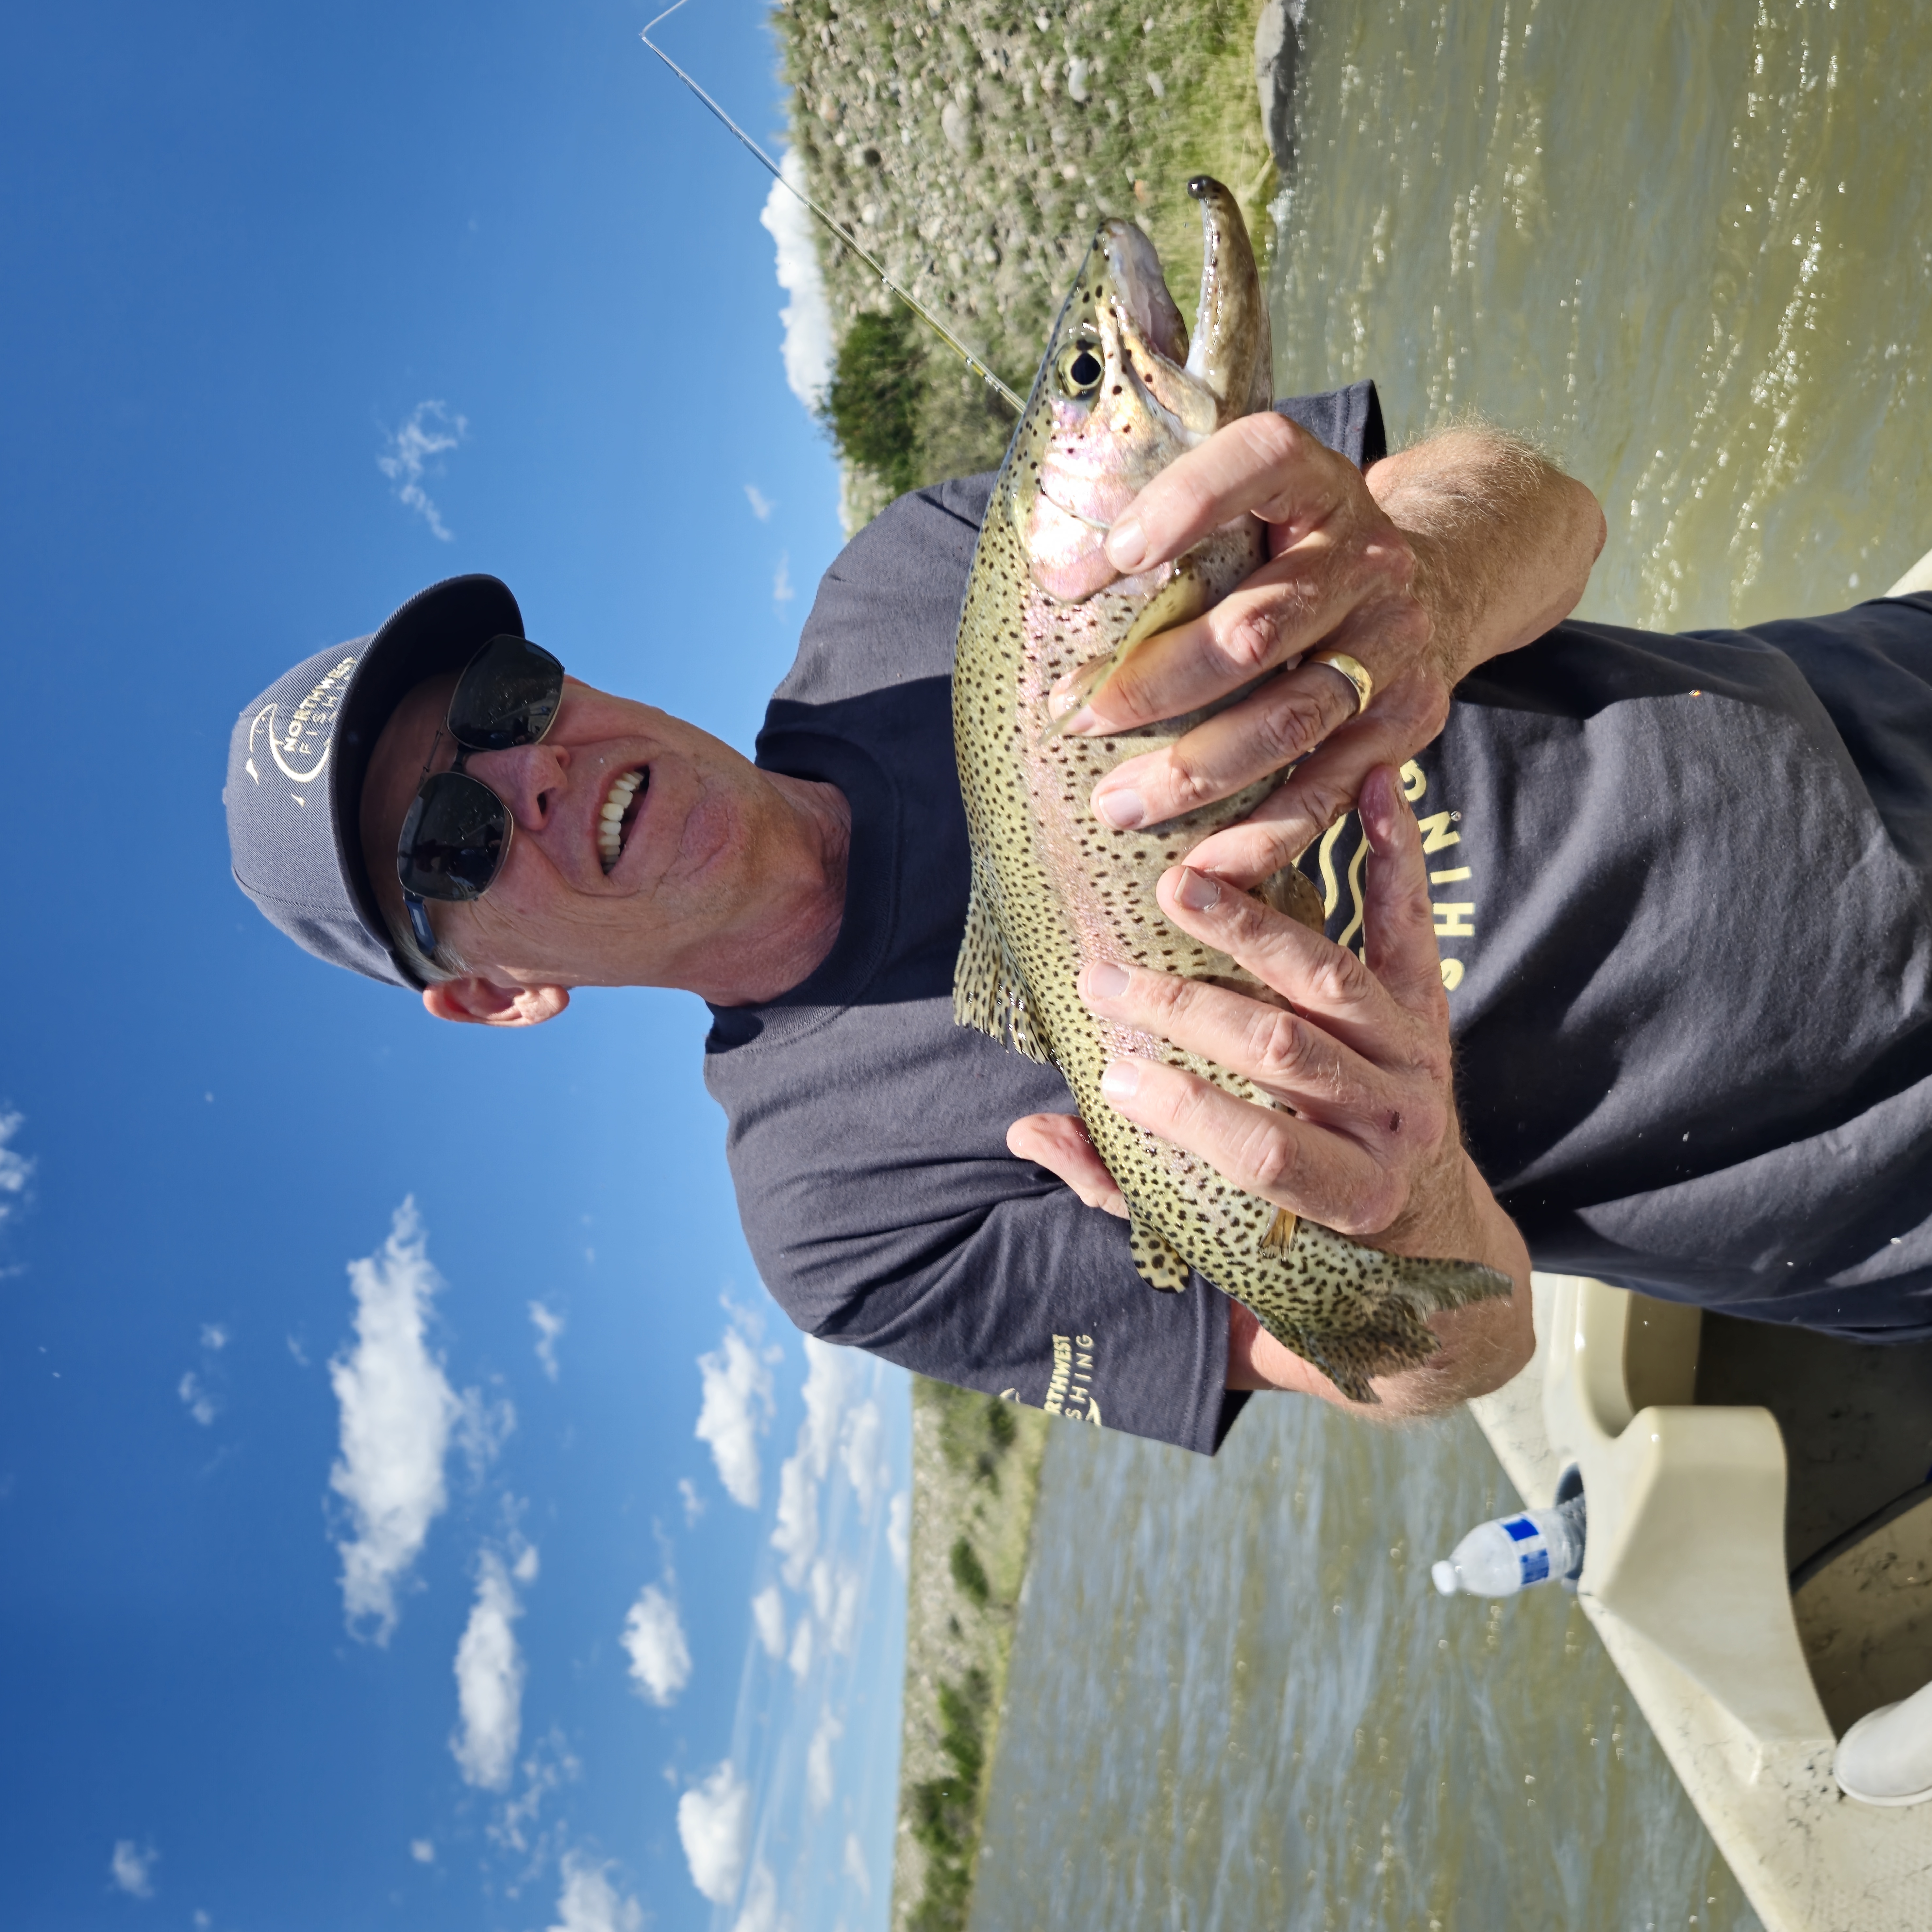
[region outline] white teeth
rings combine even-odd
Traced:
[[[608,873],[621,856],[622,841],[621,820],[644,781],[644,773],[635,770],[623,773],[614,782],[600,811],[596,837],[603,869]]]

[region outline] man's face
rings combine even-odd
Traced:
[[[778,804],[762,774],[730,746],[652,706],[605,694],[570,679],[549,734],[539,745],[470,754],[464,768],[500,796],[515,823],[506,862],[484,897],[467,903],[429,902],[439,940],[454,946],[473,973],[512,986],[704,983],[690,974],[764,889],[758,864],[761,836]],[[418,685],[395,710],[378,742],[364,786],[361,826],[366,861],[385,909],[401,909],[394,856],[400,826],[431,751],[430,770],[447,770],[459,749],[446,733],[437,738],[456,680],[452,675]],[[608,872],[598,829],[614,786],[633,773],[643,775],[621,820],[620,850]]]

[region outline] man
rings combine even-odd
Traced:
[[[1530,1348],[1524,1222],[1538,1259],[1820,1327],[1924,1334],[1932,1233],[1901,1219],[1932,1136],[1924,862],[1932,854],[1932,631],[1928,601],[1877,605],[1783,636],[1671,639],[1567,625],[1604,530],[1589,493],[1506,440],[1466,431],[1387,458],[1370,388],[1288,407],[1234,424],[1158,478],[1109,537],[1117,564],[1145,568],[1232,514],[1268,521],[1274,560],[1218,608],[1148,650],[1140,678],[1076,730],[1172,714],[1274,666],[1279,674],[1173,750],[1112,775],[1094,802],[1118,823],[1148,822],[1301,758],[1268,805],[1162,882],[1164,915],[1234,951],[1297,1005],[1299,1017],[1140,975],[1088,982],[1092,1002],[1252,1073],[1294,1111],[1240,1108],[1161,1068],[1112,1101],[1282,1204],[1393,1249],[1489,1260],[1516,1282],[1515,1297],[1436,1318],[1438,1357],[1378,1386],[1390,1411],[1436,1408],[1506,1379]],[[452,740],[459,668],[521,615],[494,579],[456,579],[404,605],[374,638],[298,666],[237,724],[227,793],[238,878],[272,919],[320,955],[422,992],[439,1017],[502,1025],[553,1018],[578,984],[676,984],[712,1001],[706,1079],[722,1104],[748,1238],[769,1287],[802,1328],[962,1384],[1211,1451],[1252,1388],[1336,1392],[1207,1284],[1156,1296],[1133,1276],[1108,1179],[1072,1122],[1058,1076],[951,1023],[950,991],[968,884],[946,691],[953,628],[988,479],[902,499],[829,572],[751,764],[706,735],[644,706],[566,683],[546,729],[494,748]],[[397,870],[433,872],[419,803],[458,766],[494,794],[507,844],[479,897],[410,903]],[[1320,837],[1338,942],[1300,934],[1240,894],[1359,799],[1376,860]],[[1804,963],[1816,951],[1850,1011],[1828,1022]],[[1354,682],[1304,656],[1346,651],[1373,680],[1365,709]],[[1875,731],[1856,695],[1864,682],[1903,721]],[[1451,987],[1468,1150],[1450,1091]]]

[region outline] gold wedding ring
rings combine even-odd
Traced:
[[[1366,710],[1373,695],[1374,685],[1371,674],[1358,660],[1349,654],[1337,650],[1326,650],[1312,654],[1306,662],[1328,667],[1344,677],[1354,688],[1357,698],[1357,716]]]

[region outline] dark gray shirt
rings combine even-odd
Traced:
[[[1931,1333],[1932,922],[1924,885],[1932,828],[1932,599],[1874,603],[1828,620],[1678,638],[1571,623],[1464,684],[1443,736],[1408,774],[1426,836],[1459,1056],[1458,1096],[1472,1150],[1543,1266],[1589,1274],[1751,1315],[1900,1339]],[[715,1011],[706,1078],[729,1118],[728,1148],[748,1239],[766,1286],[801,1328],[944,1380],[1202,1450],[1216,1447],[1243,1399],[1226,1394],[1227,1300],[1199,1279],[1178,1296],[1148,1289],[1131,1267],[1125,1228],[1005,1149],[1006,1128],[1022,1114],[1071,1109],[1060,1076],[951,1020],[950,992],[970,872],[951,740],[950,675],[954,629],[991,478],[982,476],[902,498],[858,536],[828,572],[758,746],[761,765],[839,786],[854,813],[847,909],[833,952],[802,986],[768,1006]],[[1293,407],[1356,460],[1379,453],[1380,422],[1368,385]],[[1360,944],[1353,822],[1306,862],[1332,888],[1331,937]]]

